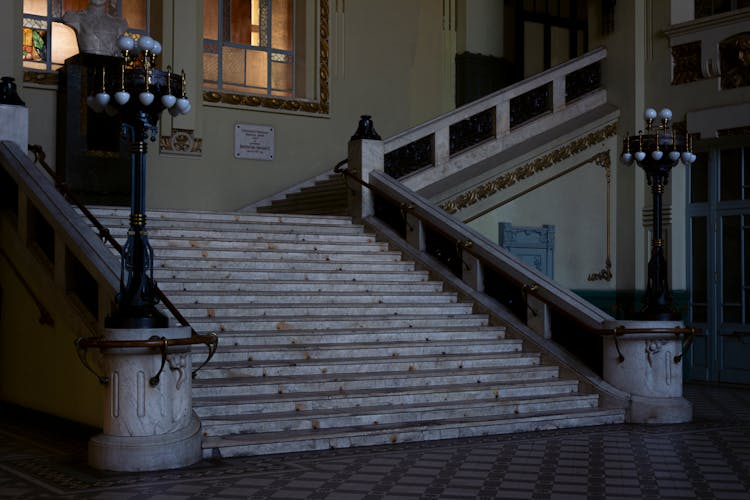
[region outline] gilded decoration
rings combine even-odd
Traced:
[[[203,98],[205,102],[214,103],[221,103],[254,107],[260,107],[283,110],[308,112],[309,113],[327,114],[329,109],[329,5],[328,0],[320,0],[320,28],[319,32],[320,42],[320,77],[319,100],[313,101],[287,99],[212,91],[203,91]]]
[[[721,62],[721,89],[727,89],[737,88],[750,85],[750,32],[739,34],[721,42],[719,46]]]
[[[701,70],[701,42],[697,41],[684,44],[678,45],[672,47],[673,73],[672,85],[679,85],[699,80],[703,77]]]
[[[49,72],[33,71],[25,70],[23,74],[23,79],[24,83],[31,83],[43,85],[57,86],[58,82],[58,72]]]
[[[593,159],[595,164],[605,169],[606,191],[606,254],[605,267],[598,272],[589,274],[587,281],[611,281],[613,276],[611,258],[611,166],[611,161],[609,152],[597,154]]]
[[[159,142],[159,148],[161,153],[175,154],[197,156],[202,155],[202,139],[195,137],[194,130],[190,129],[186,129],[172,128],[172,136],[161,136]]]
[[[582,138],[576,140],[512,171],[502,175],[456,197],[439,206],[448,213],[453,214],[516,184],[521,181],[543,171],[568,158],[606,139],[615,135],[617,131],[617,123],[602,128]]]

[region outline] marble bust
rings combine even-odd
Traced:
[[[75,31],[80,52],[100,55],[117,56],[120,52],[117,46],[117,40],[128,28],[127,22],[122,18],[109,15],[106,11],[106,0],[90,0],[86,10],[78,11],[67,11],[63,17],[63,22]]]

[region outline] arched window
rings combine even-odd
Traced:
[[[23,35],[22,50],[23,68],[29,70],[52,71],[61,67],[66,59],[78,53],[78,47],[74,31],[62,23],[62,16],[69,11],[85,10],[88,6],[88,0],[23,0]],[[136,36],[147,33],[149,28],[149,0],[107,0],[107,8],[108,14],[125,18],[128,23],[130,34]]]

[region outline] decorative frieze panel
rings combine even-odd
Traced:
[[[195,136],[193,129],[185,129],[173,128],[171,136],[161,136],[159,143],[160,153],[164,153],[181,155],[198,156],[202,155],[202,139]]]
[[[673,76],[671,84],[676,85],[684,84],[702,79],[701,64],[701,43],[696,41],[672,47],[673,69]]]
[[[730,89],[742,87],[750,85],[750,32],[746,32],[732,37],[721,42],[719,47],[721,62],[721,89]]]
[[[617,132],[617,124],[615,123],[604,127],[586,136],[576,140],[537,159],[480,185],[452,199],[441,204],[441,208],[451,214],[455,213],[495,194],[495,193],[508,188],[523,180],[543,171],[568,158],[610,137],[614,136]],[[599,153],[605,156],[609,162],[609,153]]]

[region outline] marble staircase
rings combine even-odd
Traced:
[[[193,405],[202,422],[204,457],[224,457],[372,445],[624,422],[624,410],[603,408],[597,394],[585,393],[581,381],[563,376],[558,366],[543,362],[539,353],[526,351],[521,340],[508,338],[502,325],[491,325],[486,315],[473,313],[473,304],[463,302],[424,272],[344,217],[235,213],[182,212],[151,210],[147,225],[155,257],[155,276],[161,288],[198,332],[216,332],[220,339],[218,352],[193,381]],[[128,209],[97,206],[91,210],[120,242],[126,238]],[[206,353],[199,348],[194,351],[194,363],[202,362]]]

